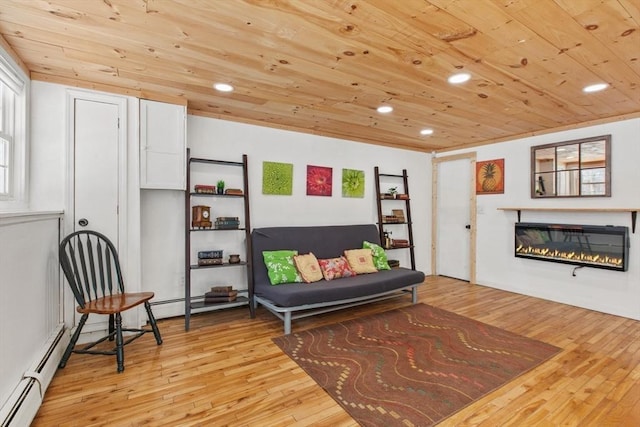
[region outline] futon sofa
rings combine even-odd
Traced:
[[[292,320],[375,301],[411,294],[412,303],[417,303],[417,288],[424,280],[425,276],[423,272],[404,268],[397,268],[330,280],[322,280],[311,283],[286,283],[272,286],[263,257],[263,251],[296,250],[300,254],[312,253],[319,259],[340,257],[346,250],[362,248],[365,241],[380,245],[378,227],[373,224],[354,225],[277,227],[255,228],[251,234],[252,271],[253,277],[253,304],[256,309],[260,304],[283,321],[285,334],[291,333]]]

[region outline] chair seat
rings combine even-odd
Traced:
[[[80,313],[111,314],[125,311],[129,309],[152,299],[154,296],[154,292],[142,292],[138,293],[126,293],[103,297],[87,302],[84,308],[78,306],[76,311]]]

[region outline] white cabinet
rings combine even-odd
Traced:
[[[185,190],[186,183],[185,179],[186,149],[186,106],[170,104],[142,99],[140,103],[140,187],[144,189],[164,189]]]

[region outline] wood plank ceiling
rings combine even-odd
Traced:
[[[420,151],[436,151],[481,144],[558,129],[640,115],[640,0],[147,0],[0,0],[0,35],[30,71],[33,79],[72,84],[155,98],[170,97],[186,101],[189,113]],[[462,71],[472,74],[469,82],[454,86],[446,82],[450,74]],[[586,95],[582,90],[585,85],[602,82],[610,86],[603,91]],[[236,91],[224,94],[211,88],[214,82],[231,83]],[[394,106],[394,112],[384,115],[375,112],[382,103]],[[422,128],[434,129],[431,136],[420,136]]]

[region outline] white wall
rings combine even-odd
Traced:
[[[379,165],[381,173],[400,174],[404,168],[408,170],[417,268],[428,273],[430,268],[430,154],[384,147],[318,136],[189,115],[188,119],[187,140],[192,156],[240,162],[243,154],[247,154],[249,166],[249,187],[252,228],[265,226],[376,223],[377,219],[375,196],[374,167]],[[184,206],[181,192],[145,190],[142,195],[142,228],[143,284],[155,292],[157,299],[164,300],[183,296],[184,258]],[[262,195],[262,171],[263,161],[293,163],[293,194],[289,196]],[[306,168],[308,164],[333,168],[333,197],[306,196]],[[361,170],[365,171],[365,198],[343,198],[341,190],[342,168]],[[173,306],[156,306],[153,311],[159,316],[174,315],[183,307]],[[408,251],[394,251],[393,256],[408,265]],[[212,217],[225,216],[223,208],[212,205]],[[227,181],[227,187],[241,187],[241,181],[229,182],[230,177]],[[228,269],[229,281],[242,280],[233,276],[232,269]],[[219,176],[215,174],[207,184],[215,184]],[[205,283],[196,293],[203,290],[212,283]]]
[[[600,208],[640,208],[640,192],[637,187],[640,180],[640,145],[637,140],[640,133],[640,118],[603,125],[594,126],[485,146],[465,151],[477,151],[477,161],[499,158],[505,158],[505,193],[500,195],[479,195],[477,199],[477,280],[479,284],[632,318],[640,319],[640,221],[637,225],[636,233],[630,235],[630,259],[628,272],[620,272],[591,268],[583,268],[576,271],[576,276],[571,276],[575,266],[517,258],[513,254],[514,224],[517,219],[516,213],[498,210],[499,207]],[[530,146],[596,136],[612,134],[612,196],[608,198],[588,198],[530,199]],[[522,211],[522,222],[552,222],[574,224],[587,224],[631,226],[631,213],[575,213]],[[444,153],[455,154],[463,151]]]
[[[65,100],[65,86],[33,81],[31,95],[31,139],[30,162],[30,206],[32,210],[56,210],[63,211],[65,207],[66,149],[66,128],[67,124]]]

